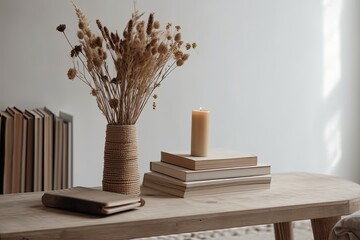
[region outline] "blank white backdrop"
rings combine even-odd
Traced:
[[[137,9],[146,13],[155,12],[155,16],[163,25],[169,22],[181,25],[184,40],[198,42],[198,49],[192,53],[188,62],[171,74],[158,91],[157,110],[153,111],[150,102],[138,121],[139,157],[141,175],[149,169],[149,161],[159,160],[161,150],[190,150],[191,110],[201,107],[211,110],[211,148],[224,147],[258,155],[260,162],[272,164],[272,172],[303,171],[332,174],[360,182],[359,114],[360,90],[359,86],[360,76],[360,2],[356,0],[204,0],[191,1],[157,0],[136,0],[135,4]],[[22,109],[46,106],[55,111],[62,110],[74,114],[74,185],[94,186],[101,184],[105,121],[88,90],[80,81],[68,81],[66,75],[67,70],[71,65],[71,60],[68,56],[69,48],[62,35],[55,30],[57,24],[66,23],[68,36],[75,42],[77,22],[71,1],[39,0],[26,1],[16,0],[0,0],[0,109],[15,105]],[[97,17],[112,30],[118,29],[121,33],[134,9],[134,1],[123,1],[109,0],[101,1],[77,0],[76,4],[85,12],[94,29]]]

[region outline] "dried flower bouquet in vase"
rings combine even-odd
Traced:
[[[79,45],[73,45],[69,40],[65,32],[66,24],[61,24],[57,27],[58,31],[63,33],[71,48],[70,55],[73,61],[73,66],[69,69],[67,74],[69,79],[79,79],[89,87],[91,95],[95,97],[97,104],[107,121],[104,157],[103,182],[103,190],[136,195],[140,193],[136,132],[136,123],[140,115],[150,98],[154,99],[152,107],[156,108],[155,100],[157,96],[154,92],[174,69],[183,65],[189,58],[188,50],[196,47],[196,43],[187,43],[183,42],[180,31],[180,26],[174,26],[169,23],[162,30],[159,22],[154,19],[154,14],[150,13],[146,23],[142,18],[144,16],[135,10],[121,35],[116,31],[112,32],[97,19],[96,22],[98,33],[92,31],[85,15],[78,7],[74,5],[76,14],[79,21],[77,34]]]

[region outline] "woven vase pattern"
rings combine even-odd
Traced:
[[[115,192],[130,195],[140,195],[140,178],[138,168],[138,153],[136,131],[136,125],[124,125],[108,124],[106,128],[106,133],[104,155],[103,184],[103,190],[106,191]]]

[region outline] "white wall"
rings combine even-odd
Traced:
[[[158,160],[160,150],[189,150],[191,110],[201,107],[211,110],[211,144],[213,148],[222,147],[257,154],[260,162],[272,164],[272,172],[303,171],[333,174],[360,182],[359,113],[360,102],[359,73],[360,55],[360,2],[356,0],[208,0],[186,1],[162,0],[136,0],[136,8],[147,13],[152,12],[163,23],[171,22],[182,25],[183,39],[197,42],[199,46],[184,67],[179,69],[170,76],[158,91],[158,109],[154,112],[149,104],[138,122],[141,174],[148,170],[149,161]],[[38,0],[27,1],[15,0],[0,0],[0,110],[14,104],[23,109],[46,105],[55,111],[62,110],[72,113],[75,118],[74,180],[76,185],[92,186],[101,184],[105,121],[86,87],[78,81],[72,82],[67,80],[66,73],[72,62],[66,55],[69,48],[63,37],[55,29],[58,24],[67,23],[67,32],[75,41],[76,18],[70,1]],[[122,31],[133,9],[133,1],[118,1],[114,0],[98,1],[79,0],[75,3],[80,6],[94,26],[97,18],[110,28]]]

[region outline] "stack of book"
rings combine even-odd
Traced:
[[[188,154],[161,152],[161,160],[156,162],[150,162],[150,168],[151,172],[144,173],[143,185],[147,187],[162,191],[180,197],[198,196],[203,195],[251,190],[267,189],[270,188],[271,176],[271,167],[267,164],[258,164],[257,156],[232,153],[225,151],[212,152],[208,157],[194,157]]]
[[[72,115],[60,111],[58,116],[47,108],[40,108],[21,110],[16,107],[9,107],[5,110],[0,112],[0,194],[40,191],[45,191],[70,187],[72,186],[72,167],[73,119]]]

